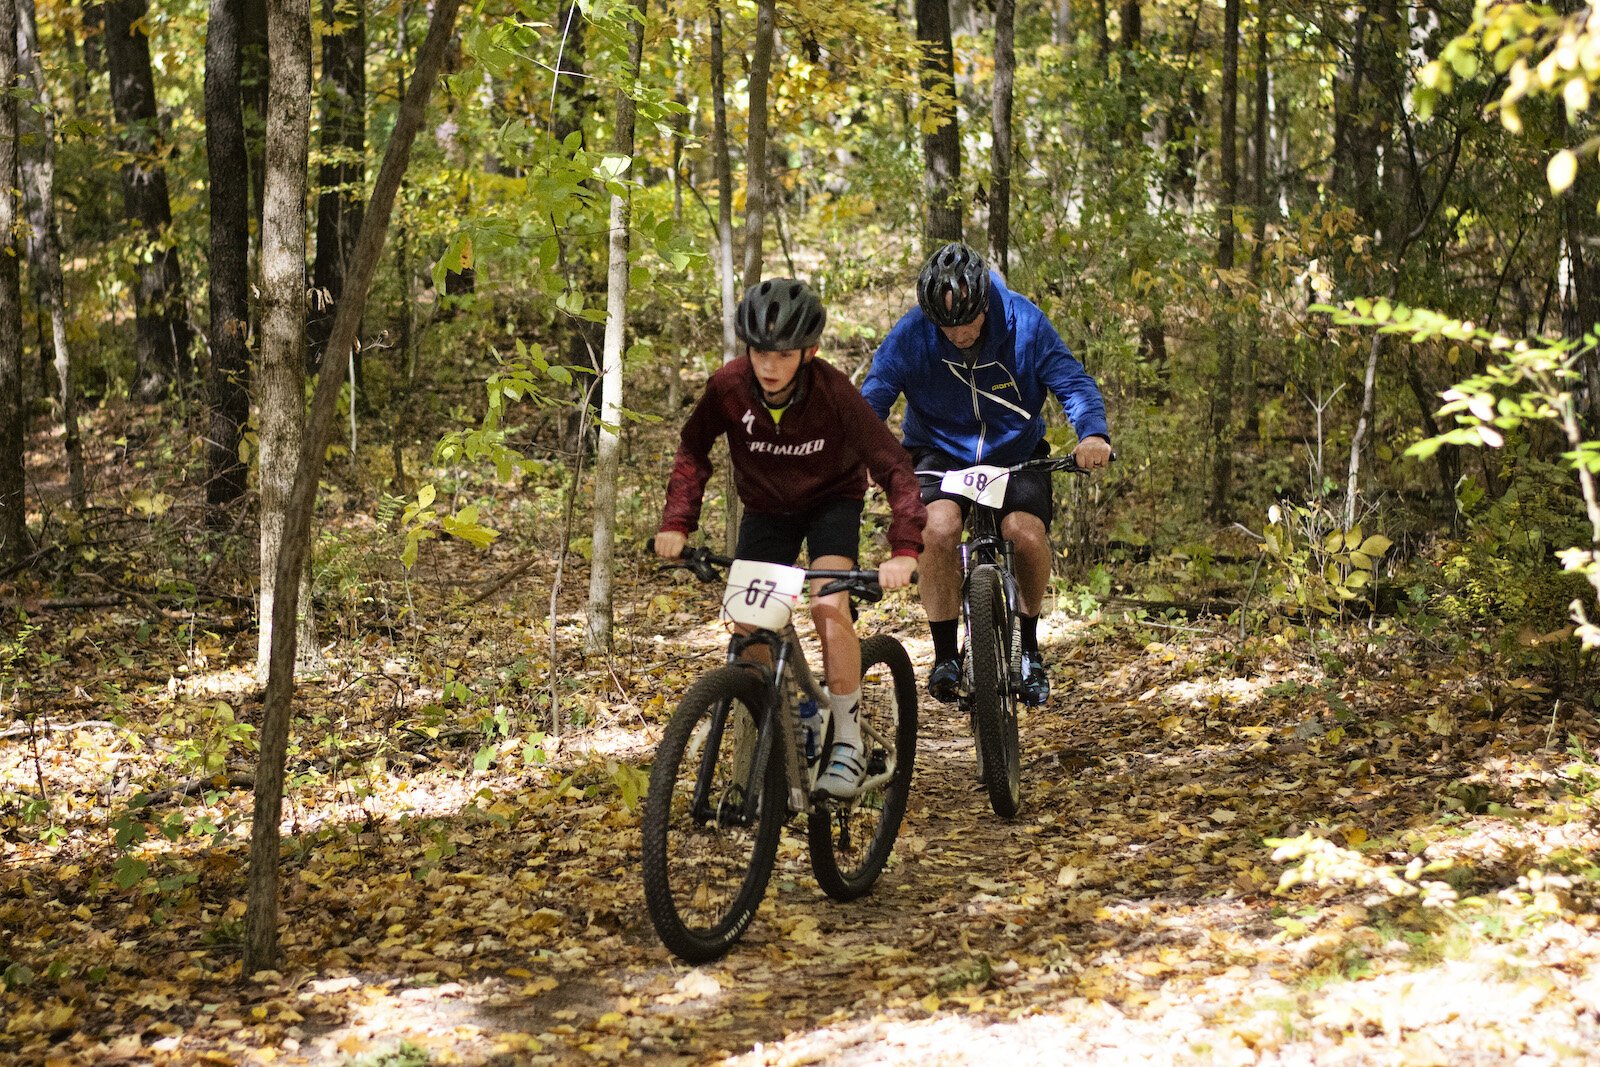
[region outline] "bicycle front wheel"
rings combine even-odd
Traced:
[[[642,866],[646,902],[652,922],[665,947],[687,962],[700,963],[722,956],[739,940],[755,914],[771,876],[786,808],[781,754],[775,747],[763,767],[754,766],[768,689],[753,670],[729,665],[700,678],[685,694],[666,729],[656,752],[643,814]]]
[[[1015,817],[1020,807],[1020,759],[1016,700],[1011,671],[1012,621],[1006,604],[1003,576],[998,567],[983,564],[972,571],[969,589],[971,629],[969,651],[972,661],[972,715],[975,728],[979,768],[993,811],[1004,818]]]
[[[890,635],[875,635],[861,643],[862,681],[857,714],[866,748],[867,769],[862,792],[846,802],[813,803],[808,819],[808,843],[813,870],[823,891],[836,900],[854,900],[869,891],[881,873],[891,853],[908,802],[917,732],[917,688],[913,667],[902,645]]]

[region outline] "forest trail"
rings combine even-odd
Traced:
[[[1280,648],[1274,659],[1215,624],[1050,621],[1043,634],[1055,694],[1023,720],[1025,810],[1012,823],[994,817],[978,785],[968,727],[954,710],[924,699],[912,800],[891,866],[867,899],[839,905],[816,888],[798,818],[787,827],[772,889],[744,940],[723,960],[691,970],[662,948],[643,910],[634,801],[661,725],[688,682],[719,655],[705,588],[653,579],[627,593],[618,654],[559,678],[590,724],[531,755],[516,735],[482,748],[445,730],[428,737],[417,707],[441,696],[419,679],[463,677],[527,651],[532,602],[508,602],[466,624],[422,629],[406,697],[364,683],[396,670],[397,650],[372,639],[350,645],[341,676],[301,687],[305,753],[382,741],[382,757],[303,781],[287,816],[302,845],[285,850],[282,972],[241,979],[233,945],[245,854],[238,836],[213,849],[185,842],[151,859],[158,885],[110,886],[105,845],[76,835],[59,854],[13,845],[0,884],[0,960],[31,961],[34,980],[4,993],[0,1057],[15,1063],[302,1063],[375,1067],[433,1063],[961,1064],[1548,1063],[1586,1060],[1600,1035],[1600,940],[1584,876],[1529,886],[1527,869],[1593,851],[1593,819],[1560,806],[1572,774],[1559,737],[1595,740],[1590,716],[1535,717],[1525,680],[1508,679],[1485,703],[1486,679],[1467,667],[1356,648],[1337,676]],[[107,731],[50,734],[43,746],[58,788],[89,798],[104,783]],[[1310,830],[1343,858],[1321,885],[1274,893],[1286,866],[1265,842]],[[1457,859],[1454,887],[1491,905],[1423,908],[1400,868],[1423,853]],[[911,599],[868,608],[865,626],[900,633],[923,674],[929,654]],[[207,812],[248,811],[246,792],[204,806]],[[156,736],[161,697],[151,697],[139,732]],[[53,983],[39,961],[62,962]]]

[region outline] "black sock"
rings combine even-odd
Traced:
[[[954,619],[945,621],[929,621],[929,627],[934,647],[934,658],[936,663],[956,658],[959,653],[958,644],[959,620]]]
[[[1026,654],[1037,655],[1039,651],[1037,637],[1037,631],[1038,617],[1025,615],[1019,612],[1018,617],[1020,623],[1021,649]]]

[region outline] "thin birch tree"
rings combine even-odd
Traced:
[[[22,136],[21,170],[23,194],[29,225],[27,261],[40,311],[49,318],[65,456],[67,460],[69,495],[74,507],[82,509],[86,504],[83,460],[77,413],[77,400],[68,334],[58,223],[55,208],[55,101],[41,69],[34,0],[16,0],[18,75],[37,98],[38,108],[18,109]]]
[[[619,181],[610,198],[607,312],[601,367],[601,397],[596,460],[593,528],[588,606],[588,645],[591,651],[610,651],[612,645],[614,545],[623,391],[623,365],[626,335],[631,209],[631,189]],[[612,149],[614,156],[634,159],[636,106],[633,95],[641,66],[647,0],[641,0],[629,45],[629,61],[623,85],[618,89]]]
[[[18,99],[14,93],[0,93],[0,561],[19,561],[29,549],[25,515],[24,409],[22,390],[22,331],[17,203],[14,191],[18,185]],[[17,73],[17,0],[0,0],[0,85],[13,86]]]
[[[308,582],[303,571],[294,578],[302,584],[297,598],[278,584],[278,566],[304,426],[304,373],[307,345],[306,245],[305,206],[308,181],[311,86],[311,35],[309,6],[292,0],[270,0],[268,12],[269,66],[261,268],[261,352],[258,378],[260,517],[260,595],[257,673],[266,675],[276,624],[275,600],[286,594],[299,601],[301,667],[311,667],[318,659]]]
[[[739,294],[736,280],[732,214],[733,180],[728,130],[722,17],[720,5],[713,0],[711,7],[710,74],[713,104],[713,150],[718,189],[717,254],[721,292],[723,364],[730,362],[739,356],[735,320]],[[731,481],[724,495],[724,552],[730,556],[735,552],[740,514],[738,497],[732,486]]]

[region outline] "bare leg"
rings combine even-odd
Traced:
[[[841,592],[818,598],[815,592],[827,582],[819,579],[812,582],[811,616],[822,647],[825,680],[830,692],[841,695],[856,692],[859,687],[861,672],[859,643],[849,611],[848,594]],[[812,562],[814,569],[852,569],[855,565],[850,559],[840,556],[823,556]]]
[[[931,623],[957,619],[960,612],[960,574],[958,548],[963,525],[960,507],[953,500],[935,500],[927,506],[928,518],[923,533],[924,547],[918,563],[919,588],[926,616]]]
[[[1012,512],[1004,517],[1001,527],[1003,535],[1014,544],[1021,607],[1024,614],[1036,617],[1041,613],[1044,593],[1051,573],[1052,552],[1045,525],[1037,516],[1024,512]]]

